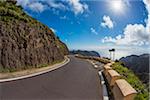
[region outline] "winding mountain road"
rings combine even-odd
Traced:
[[[102,92],[102,88],[98,74],[98,70],[93,68],[92,64],[84,60],[79,59],[72,56],[69,56],[70,60],[70,62],[64,66],[58,69],[44,74],[29,78],[19,80],[8,82],[0,83],[0,100],[103,100]]]

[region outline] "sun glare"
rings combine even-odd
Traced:
[[[122,13],[124,9],[124,2],[121,0],[113,0],[109,3],[111,4],[109,5],[111,10],[114,12],[118,13]]]
[[[118,1],[114,1],[112,2],[112,6],[114,9],[115,10],[121,10],[122,8],[122,2],[120,0]]]

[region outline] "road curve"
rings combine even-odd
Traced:
[[[25,79],[8,82],[0,83],[0,100],[102,100],[102,88],[100,82],[100,80],[98,74],[98,70],[94,69],[92,65],[88,62],[84,60],[79,59],[72,56],[70,56],[70,62],[64,66],[56,70],[40,75]]]

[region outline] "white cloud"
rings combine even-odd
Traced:
[[[147,44],[147,43],[149,40],[150,33],[147,33],[145,27],[141,24],[135,24],[133,25],[129,24],[129,26],[128,24],[124,30],[124,35],[123,33],[124,37],[120,39],[118,39],[116,43],[119,44],[125,44],[140,45]]]
[[[60,9],[64,9],[65,11],[66,8],[64,4],[60,3],[56,3],[56,2],[52,0],[48,0],[47,2],[49,7]]]
[[[110,18],[109,16],[105,16],[104,14],[103,18],[103,22],[101,24],[102,27],[106,27],[110,28],[110,29],[114,27],[113,22]]]
[[[41,12],[45,10],[46,9],[50,8],[51,9],[58,9],[56,10],[55,10],[56,12],[59,8],[59,10],[69,11],[73,11],[75,14],[76,15],[80,13],[81,15],[84,11],[88,10],[88,5],[84,3],[81,3],[80,0],[62,0],[61,2],[53,0],[17,0],[17,4],[22,6],[24,8],[28,8],[32,10],[37,12]],[[66,6],[65,4],[66,2]]]
[[[45,5],[38,1],[34,1],[34,2],[31,0],[17,0],[17,5],[20,5],[24,8],[28,8],[33,11],[37,12],[41,12],[45,10],[46,9],[46,5]]]
[[[148,45],[150,43],[149,39],[150,33],[147,32],[145,27],[141,24],[137,24],[131,25],[133,24],[129,24],[125,27],[123,35],[119,35],[114,38],[105,36],[103,40],[102,38],[102,42],[104,43],[107,42],[111,42],[116,44],[119,45],[137,45],[139,46],[144,45]]]
[[[90,28],[91,32],[97,35],[98,35],[98,31],[97,33],[96,31],[94,28]]]
[[[48,6],[53,8],[64,9],[65,9],[65,5],[59,2],[57,3],[53,0],[17,0],[17,4],[23,6],[24,7],[28,7],[28,5],[31,5],[35,3],[40,3],[44,6]]]
[[[27,6],[27,5],[29,2],[29,0],[17,0],[17,4],[22,6],[23,7]]]
[[[103,38],[102,41],[103,43],[107,42],[111,42],[115,43],[116,41],[117,40],[109,36],[108,38],[107,36]]]
[[[57,3],[53,0],[46,0],[48,1],[40,0],[42,1],[38,0],[37,1],[33,0],[17,0],[17,4],[22,6],[23,8],[27,8],[33,11],[37,12],[41,12],[45,10],[46,9],[51,8],[51,9],[56,15],[58,12],[59,11],[55,9],[58,9],[65,10],[68,8],[66,7],[65,6],[65,5],[59,2]]]
[[[37,12],[41,12],[45,10],[45,6],[41,3],[39,2],[35,2],[28,5],[28,7],[34,11]]]
[[[144,25],[140,24],[129,24],[126,26],[122,35],[119,35],[114,38],[112,37],[107,37],[107,36],[102,39],[103,44],[104,43],[108,42],[110,43],[114,43],[118,45],[138,45],[136,46],[149,45],[150,43],[150,0],[143,0],[143,1],[148,12],[148,19],[146,19],[146,28]]]
[[[87,4],[83,4],[79,1],[81,0],[68,0],[69,4],[76,15],[80,13],[82,14],[85,10],[88,10],[88,5]]]

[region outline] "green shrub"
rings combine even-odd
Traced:
[[[42,64],[38,66],[38,68],[47,67],[49,65],[47,64]]]
[[[0,67],[0,73],[5,72],[9,72],[9,70],[7,70],[2,67]]]
[[[115,62],[112,66],[112,68],[118,72],[122,77],[123,78],[130,84],[131,84],[131,85],[138,93],[136,97],[135,96],[135,100],[149,100],[149,93],[147,88],[146,87],[139,79],[132,71],[125,67],[124,68],[120,62]]]
[[[2,17],[3,16],[8,18],[6,19],[5,17],[5,21],[10,20],[11,20],[11,18],[17,19],[25,22],[35,22],[35,20],[26,14],[22,11],[22,7],[14,5],[14,4],[6,2],[1,2],[0,0],[0,16]]]
[[[7,68],[0,67],[0,73],[4,73],[11,72],[15,72],[16,70],[16,68],[15,67]]]

